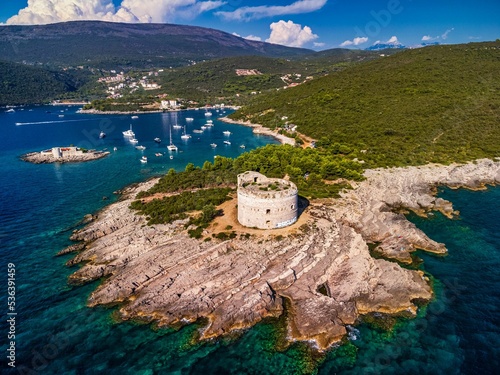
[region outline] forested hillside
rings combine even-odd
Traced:
[[[404,51],[395,55],[366,63],[352,66],[344,70],[285,91],[256,97],[250,104],[231,117],[260,123],[272,128],[285,125],[284,115],[288,122],[298,125],[298,131],[319,140],[318,145],[329,146],[335,143],[346,144],[358,151],[359,158],[367,161],[369,166],[403,165],[436,162],[464,161],[482,157],[500,156],[500,41],[494,42],[436,46]]]

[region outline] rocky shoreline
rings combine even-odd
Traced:
[[[253,133],[258,134],[271,136],[278,140],[280,143],[295,146],[296,142],[295,139],[288,137],[270,129],[263,126],[263,125],[251,123],[250,121],[240,121],[231,119],[227,117],[218,118],[218,120],[229,123],[241,125],[248,126],[253,128]]]
[[[225,241],[201,241],[189,238],[181,222],[164,225],[147,226],[145,217],[137,216],[128,207],[138,192],[149,189],[157,180],[151,180],[128,189],[122,199],[98,213],[97,219],[72,235],[72,240],[84,242],[85,249],[68,262],[69,266],[82,263],[82,267],[70,276],[70,283],[81,284],[105,277],[105,281],[89,296],[88,305],[93,306],[121,303],[118,313],[123,320],[134,319],[157,323],[161,326],[184,324],[206,318],[208,323],[201,333],[201,339],[221,336],[240,329],[250,327],[267,317],[277,317],[287,312],[288,340],[307,340],[323,351],[339,341],[347,334],[346,326],[355,324],[362,315],[372,313],[401,314],[415,317],[418,301],[431,301],[433,294],[429,281],[421,271],[405,269],[392,259],[409,264],[413,250],[420,249],[438,254],[446,254],[446,246],[430,239],[397,211],[403,208],[425,215],[429,211],[438,210],[450,216],[456,215],[451,203],[434,196],[437,185],[479,189],[488,184],[500,184],[500,161],[480,160],[473,163],[447,166],[433,165],[418,167],[366,170],[366,179],[342,194],[341,198],[312,202],[303,214],[306,220],[284,229],[282,235],[263,233],[246,236],[242,233],[234,239]],[[387,259],[376,259],[371,256],[368,244],[373,248]],[[75,246],[61,252],[80,251],[82,246]],[[208,238],[218,228],[208,228],[205,234]]]

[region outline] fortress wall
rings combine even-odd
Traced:
[[[256,227],[260,229],[269,229],[285,227],[292,224],[297,220],[298,212],[298,194],[296,186],[291,182],[279,179],[270,179],[256,172],[247,172],[238,177],[238,221],[243,225],[249,227]],[[257,186],[250,184],[253,182],[263,184],[278,183],[289,188],[285,190],[260,191]]]

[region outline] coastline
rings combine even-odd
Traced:
[[[480,189],[487,184],[500,184],[500,162],[484,159],[473,163],[445,166],[435,165],[401,168],[367,170],[363,181],[337,199],[311,203],[307,209],[308,223],[283,229],[284,238],[265,234],[219,242],[203,242],[187,237],[182,222],[151,227],[145,225],[145,218],[134,214],[128,207],[138,192],[149,189],[156,181],[152,180],[127,189],[123,199],[99,212],[97,219],[72,235],[74,241],[84,241],[86,249],[67,264],[85,264],[69,278],[71,283],[82,284],[105,277],[105,281],[89,297],[88,306],[122,303],[118,314],[123,320],[134,319],[157,323],[161,326],[192,322],[202,317],[208,318],[209,323],[201,335],[202,339],[217,337],[239,329],[250,327],[266,317],[282,315],[287,305],[289,340],[311,341],[320,350],[326,349],[338,342],[346,335],[346,325],[355,324],[359,316],[374,312],[415,316],[417,308],[414,299],[429,301],[433,295],[428,279],[419,271],[411,271],[385,259],[373,259],[368,248],[368,243],[377,243],[377,250],[387,259],[395,259],[403,263],[411,262],[411,253],[418,249],[444,255],[447,251],[445,245],[433,241],[395,210],[403,207],[421,214],[435,210],[457,216],[450,202],[435,197],[435,186],[442,185],[458,188]]]
[[[146,114],[156,113],[171,112],[177,112],[190,111],[211,110],[216,109],[213,107],[192,107],[194,108],[176,109],[161,109],[141,111],[102,111],[95,109],[87,109],[89,110],[81,109],[77,113],[89,114],[110,115],[126,115],[133,114],[131,115]],[[231,106],[227,106],[224,108],[231,109],[236,109],[236,107]]]
[[[271,136],[278,140],[282,144],[287,144],[295,146],[296,142],[295,139],[287,137],[272,130],[263,126],[263,125],[251,123],[250,121],[243,121],[233,120],[227,117],[222,117],[217,119],[219,120],[228,123],[241,125],[246,126],[253,128],[253,134],[259,134]]]

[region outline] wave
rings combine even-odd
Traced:
[[[58,123],[77,122],[92,121],[101,120],[101,118],[96,118],[94,119],[83,119],[69,120],[49,121],[29,122],[16,122],[15,125],[17,126],[30,125],[47,124]]]

